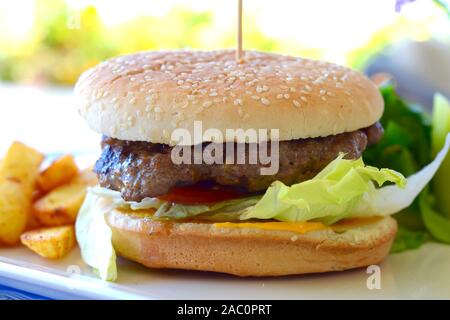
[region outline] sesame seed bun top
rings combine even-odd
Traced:
[[[169,51],[143,52],[110,59],[85,72],[76,84],[75,95],[80,114],[86,119],[91,128],[104,135],[123,140],[171,144],[177,143],[170,139],[172,131],[177,128],[185,128],[193,134],[195,121],[202,121],[203,130],[214,128],[221,130],[225,135],[225,129],[279,129],[279,140],[289,140],[332,135],[355,130],[372,125],[382,116],[384,106],[382,97],[374,84],[362,74],[344,67],[325,62],[254,51],[245,51],[243,63],[236,63],[234,50],[212,51]]]

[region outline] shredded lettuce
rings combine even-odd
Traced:
[[[211,221],[238,221],[243,210],[257,203],[261,196],[256,196],[224,201],[210,204],[188,205],[172,203],[156,198],[145,198],[140,202],[124,201],[119,192],[100,187],[91,188],[91,193],[104,198],[108,198],[115,206],[120,207],[128,208],[132,210],[138,210],[155,209],[155,212],[151,215],[155,218],[170,219],[184,219],[201,215],[203,219]]]
[[[154,217],[163,218],[175,219],[186,218],[202,215],[202,218],[212,221],[238,221],[243,211],[249,207],[256,204],[259,201],[260,197],[256,196],[257,197],[252,197],[230,200],[220,202],[212,204],[198,205],[184,205],[180,204],[166,203],[157,210]]]

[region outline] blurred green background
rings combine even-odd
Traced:
[[[162,0],[132,0],[122,1],[100,0],[73,1],[65,0],[1,0],[0,5],[0,80],[23,83],[72,85],[82,71],[109,57],[141,50],[184,48],[211,49],[235,46],[236,0],[194,0],[190,1]],[[395,8],[399,1],[389,0],[366,1],[354,0],[335,1],[331,0],[293,1],[245,0],[244,5],[244,48],[263,50],[330,60],[362,70],[372,56],[391,42],[406,38],[414,40],[424,41],[432,38],[450,39],[450,25],[447,13],[437,5],[437,1],[419,0],[404,6],[400,12]]]

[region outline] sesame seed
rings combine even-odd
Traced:
[[[293,103],[295,107],[300,107],[301,105],[299,101],[295,100],[293,100]]]
[[[263,90],[262,86],[258,85],[257,84],[256,91],[258,93],[262,93],[263,91]]]
[[[254,100],[258,100],[261,98],[259,96],[255,95],[254,95],[250,97]]]
[[[282,99],[283,98],[283,94],[279,94],[275,97],[278,99]]]
[[[286,100],[290,98],[290,94],[287,93],[282,96],[286,99]]]
[[[325,96],[323,96],[320,98],[324,101],[326,101],[327,100]]]
[[[270,105],[270,101],[268,99],[263,97],[262,99],[261,97],[261,103],[263,103],[265,105]]]
[[[306,90],[310,92],[312,92],[312,88],[307,84],[306,83],[305,88]]]
[[[326,92],[326,90],[322,89],[320,89],[319,93],[320,95],[324,95]]]
[[[303,96],[301,96],[300,99],[305,102],[307,102],[307,98]]]
[[[238,106],[238,105],[242,106],[243,104],[243,103],[242,99],[235,99],[233,103],[234,103],[234,105]]]
[[[207,108],[211,106],[212,105],[212,101],[206,101],[201,105],[205,108]]]
[[[290,87],[289,90],[291,93],[295,93],[296,92],[296,88],[294,87]]]

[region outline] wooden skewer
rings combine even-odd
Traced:
[[[237,41],[236,60],[239,64],[243,62],[242,37],[242,14],[243,0],[238,0],[238,20]]]

